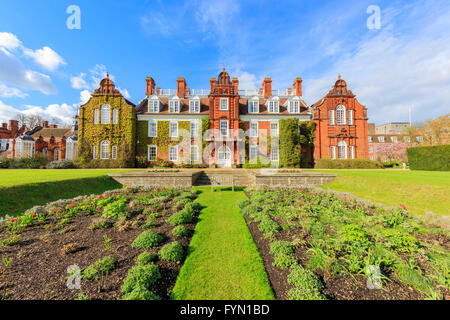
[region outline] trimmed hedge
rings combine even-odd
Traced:
[[[408,158],[409,166],[411,170],[418,170],[441,171],[450,171],[450,145],[442,145],[440,146],[416,147],[407,149],[407,154]]]
[[[384,167],[382,163],[378,161],[369,160],[365,159],[338,159],[334,160],[328,159],[317,159],[315,166],[316,169],[383,169]]]

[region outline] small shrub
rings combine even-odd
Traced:
[[[378,161],[369,160],[365,159],[333,159],[335,160],[327,159],[318,159],[315,164],[314,168],[319,169],[383,169],[384,167],[382,163]]]
[[[147,231],[143,231],[134,241],[133,240],[132,247],[137,248],[150,248],[154,247],[158,245],[162,239],[162,236],[152,230],[145,230]]]
[[[175,213],[170,217],[167,220],[170,224],[175,225],[192,222],[194,213],[194,211],[191,206],[186,206],[184,209],[176,213]]]
[[[314,291],[312,292],[306,291],[302,288],[295,287],[288,291],[288,300],[326,300],[325,296],[324,296],[320,293],[318,293]]]
[[[181,261],[183,257],[183,249],[180,243],[178,243],[177,241],[167,244],[161,248],[158,254],[161,260],[170,261]]]
[[[14,234],[9,237],[10,238],[5,239],[1,242],[1,246],[0,247],[3,246],[8,247],[13,246],[22,242],[20,234]]]
[[[112,226],[112,223],[105,219],[99,218],[94,218],[92,222],[89,227],[90,230],[102,229],[109,228]]]
[[[157,260],[157,254],[149,252],[143,252],[137,257],[136,261],[137,265],[146,265],[151,263]]]
[[[77,295],[75,298],[75,300],[91,300],[91,298],[84,293],[82,292],[78,294]]]
[[[46,168],[49,169],[68,169],[75,168],[75,167],[72,161],[64,160],[55,160],[57,161],[53,161],[48,164],[47,164]]]
[[[274,221],[268,217],[264,219],[263,219],[259,225],[258,224],[258,228],[261,232],[266,233],[272,233],[276,232],[280,230],[280,226]]]
[[[160,300],[160,297],[155,294],[147,289],[139,286],[134,288],[131,292],[125,294],[122,298],[122,300]]]
[[[243,200],[237,203],[237,205],[240,209],[244,209],[242,208],[246,207],[251,204],[251,201],[248,199],[244,200]]]
[[[273,266],[282,269],[288,268],[297,262],[297,261],[294,255],[295,246],[292,243],[284,241],[275,241],[270,244],[270,252],[274,257]]]
[[[110,256],[107,256],[102,259],[97,260],[95,263],[89,266],[83,270],[82,277],[83,279],[92,280],[98,280],[99,278],[99,273],[101,273],[105,275],[109,274],[111,271],[115,269],[115,262],[116,262],[114,258]]]
[[[188,230],[185,226],[181,225],[180,225],[173,228],[172,233],[174,236],[179,237],[188,235]]]
[[[122,217],[127,215],[126,208],[127,208],[126,204],[124,200],[119,200],[106,205],[102,214],[102,217],[109,219],[118,219]]]
[[[434,146],[420,147],[408,148],[407,151],[409,166],[411,170],[419,170],[442,171],[450,171],[450,145],[441,145],[439,146]]]
[[[122,293],[130,293],[136,288],[148,288],[156,282],[161,276],[158,265],[151,263],[153,264],[142,265],[136,266],[130,269],[127,276],[124,280],[122,287]]]

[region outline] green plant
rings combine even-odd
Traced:
[[[185,208],[179,212],[175,213],[170,217],[167,220],[170,224],[175,225],[192,222],[194,213],[194,210],[189,206],[185,206]]]
[[[290,273],[287,278],[288,283],[296,287],[292,289],[288,292],[288,300],[325,300],[325,297],[320,292],[323,288],[323,284],[316,275],[312,272],[299,265],[295,265],[290,268]]]
[[[279,231],[281,227],[274,221],[271,218],[267,217],[263,219],[262,219],[258,227],[259,230],[264,233],[273,233]]]
[[[150,252],[142,252],[136,259],[137,266],[138,265],[146,265],[151,263],[157,260],[158,257],[157,254]]]
[[[92,222],[89,227],[90,230],[103,229],[110,228],[112,225],[112,223],[105,219],[101,218],[94,218]]]
[[[181,261],[183,257],[183,248],[180,243],[175,241],[171,243],[167,244],[161,248],[158,254],[161,260],[170,261]]]
[[[409,166],[411,170],[418,170],[441,171],[450,171],[450,145],[441,145],[439,146],[432,146],[422,147],[408,148],[407,151]]]
[[[136,288],[143,288],[147,289],[157,281],[161,276],[158,266],[152,263],[145,265],[139,265],[132,268],[128,271],[128,275],[124,280],[122,287],[122,293],[128,293],[132,292]]]
[[[122,298],[122,300],[160,300],[160,297],[155,294],[147,289],[140,286],[136,286],[131,292],[125,294]]]
[[[291,266],[297,262],[297,260],[294,255],[295,246],[291,243],[286,241],[275,241],[270,244],[270,252],[274,258],[273,266],[281,269],[285,269]]]
[[[185,226],[181,225],[177,225],[179,226],[174,227],[172,231],[172,234],[177,237],[179,237],[188,235],[188,230]]]
[[[137,248],[150,248],[154,247],[158,245],[162,239],[162,236],[152,230],[145,230],[133,241],[132,246],[132,247]]]
[[[105,249],[103,250],[108,251],[110,249],[111,243],[111,239],[105,234],[103,237],[104,241],[104,245]]]
[[[107,256],[102,259],[97,260],[96,262],[84,269],[82,273],[82,277],[83,279],[92,280],[99,280],[99,274],[104,275],[108,275],[111,271],[115,269],[115,265],[116,261],[113,257],[109,256]]]
[[[314,168],[319,169],[383,169],[384,167],[382,163],[378,161],[363,159],[333,159],[335,160],[327,159],[317,159]]]
[[[126,202],[124,199],[120,199],[122,200],[115,201],[107,205],[106,206],[102,214],[102,217],[109,219],[118,219],[122,217],[127,215],[126,208]]]
[[[8,247],[13,246],[17,244],[21,243],[22,239],[20,234],[12,234],[9,238],[5,239],[1,242],[1,244],[0,248],[3,246]]]
[[[84,293],[82,292],[78,294],[77,295],[75,298],[75,300],[91,300],[91,298]]]

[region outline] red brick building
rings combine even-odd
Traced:
[[[368,159],[368,127],[367,108],[359,103],[352,91],[347,89],[347,84],[340,76],[334,86],[327,95],[311,106],[314,121],[316,125],[314,159],[324,158],[333,159]]]
[[[0,157],[10,157],[11,152],[12,142],[13,140],[22,135],[28,130],[25,125],[19,128],[19,122],[16,120],[10,120],[9,125],[4,122],[0,128]]]

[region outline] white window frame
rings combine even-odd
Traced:
[[[94,124],[99,124],[99,109],[95,109],[94,112]]]
[[[148,99],[148,112],[151,113],[159,113],[160,109],[160,102],[158,97],[154,96]]]
[[[289,113],[299,113],[300,111],[300,100],[296,99],[289,102]]]
[[[158,124],[157,120],[149,120],[148,123],[148,137],[157,137]],[[152,131],[152,127],[154,124],[154,132]]]
[[[338,144],[338,159],[348,159],[347,149],[347,145],[345,141],[339,141]]]
[[[100,143],[100,158],[101,160],[105,160],[110,158],[109,149],[109,142],[105,140]],[[105,149],[104,149],[106,146],[106,153],[104,153]]]
[[[105,104],[101,106],[101,111],[100,118],[101,124],[110,124],[111,122],[111,106],[107,104]]]
[[[219,107],[220,111],[227,111],[229,107],[229,99],[227,98],[220,98],[220,105]]]
[[[273,98],[268,101],[268,109],[269,113],[279,113],[279,102],[278,98]]]
[[[98,157],[97,158],[98,155],[97,150],[97,146],[93,146],[93,159],[97,159]]]
[[[279,122],[277,121],[271,121],[270,124],[270,135],[273,136],[278,136],[279,134]],[[276,130],[272,128],[272,125],[276,125]]]
[[[179,98],[175,97],[177,98],[172,98],[169,102],[169,113],[179,113],[181,108],[180,106],[180,102]]]
[[[259,98],[255,97],[250,99],[249,98],[248,105],[248,112],[251,113],[259,113]]]
[[[398,140],[397,136],[391,136],[391,141],[394,143],[396,143]]]
[[[350,110],[347,111],[348,115],[348,125],[353,125],[353,110],[348,109]]]
[[[372,136],[368,136],[368,142],[372,142]]]
[[[178,122],[172,121],[170,122],[169,123],[169,136],[172,138],[178,138]],[[172,125],[176,125],[176,131],[174,132],[173,133]]]
[[[251,161],[258,158],[259,154],[259,146],[256,144],[251,144],[249,147],[249,161]]]
[[[190,113],[200,113],[201,106],[199,98],[195,98],[191,100],[190,101],[189,103],[190,107]]]
[[[355,159],[355,154],[354,150],[355,152],[355,147],[353,146],[349,146],[349,153],[350,159]]]
[[[250,121],[250,128],[249,136],[252,138],[258,138],[259,136],[259,122],[257,121]],[[253,128],[253,125],[256,125],[256,128]]]
[[[270,158],[272,162],[278,162],[279,160],[279,147],[278,145],[276,146],[272,146],[271,149]]]
[[[155,145],[148,145],[147,156],[147,158],[149,162],[154,161],[156,161],[157,157],[157,146]],[[155,152],[155,154],[154,159],[151,158],[151,155],[150,150],[154,148]]]
[[[113,124],[118,124],[118,111],[117,109],[113,109]]]
[[[336,108],[336,124],[339,125],[345,125],[346,123],[346,110],[345,106],[341,105],[338,105]]]
[[[114,144],[111,148],[111,159],[117,159],[117,146],[115,145]]]
[[[190,126],[190,134],[191,138],[196,138],[198,135],[198,123],[193,121],[191,121]]]
[[[385,137],[383,136],[379,136],[378,139],[378,141],[384,143],[385,141]]]
[[[175,162],[178,161],[178,146],[170,146],[169,151],[169,161]],[[174,159],[173,154],[174,156],[173,151],[173,150],[175,151],[175,156],[176,156]]]
[[[329,110],[329,125],[335,125],[335,111],[333,110]]]
[[[191,162],[197,162],[199,160],[198,147],[197,145],[191,145],[190,150],[190,158]]]
[[[330,157],[332,160],[336,159],[336,146],[330,146]]]
[[[220,136],[223,137],[228,137],[229,131],[229,127],[228,120],[220,120],[220,129],[219,127],[220,132]],[[223,124],[225,124],[226,122],[226,134],[223,134],[223,129],[224,129],[222,125]]]

